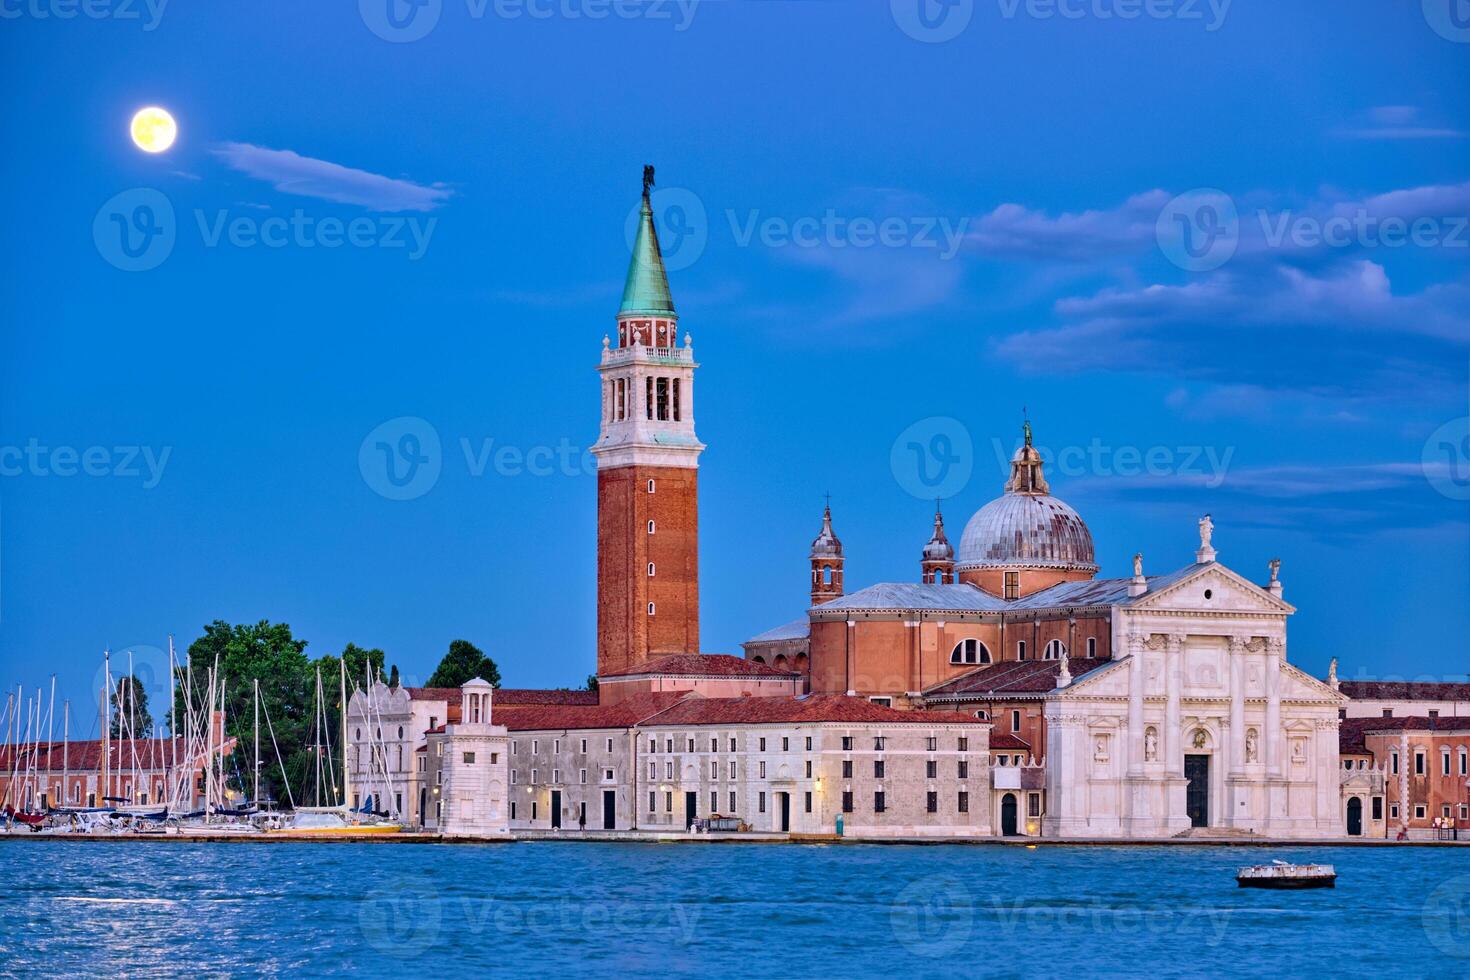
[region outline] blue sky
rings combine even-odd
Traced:
[[[352,642],[383,647],[411,680],[425,677],[453,637],[468,637],[494,656],[512,686],[577,685],[594,666],[595,481],[581,454],[597,431],[597,354],[617,308],[642,164],[655,163],[674,295],[698,355],[703,646],[723,653],[805,608],[806,552],[829,491],[851,585],[916,578],[933,492],[905,447],[943,451],[950,534],[1000,489],[1025,406],[1049,461],[1053,488],[1090,522],[1105,575],[1127,574],[1135,550],[1159,573],[1191,560],[1199,515],[1212,512],[1221,561],[1261,581],[1276,556],[1294,616],[1287,655],[1314,672],[1339,655],[1344,676],[1463,676],[1470,630],[1470,322],[1470,42],[1436,2],[1152,4],[997,0],[863,2],[707,2],[610,7],[583,0],[406,3],[294,4],[105,4],[69,19],[64,0],[5,0],[0,65],[20,126],[1,161],[7,264],[0,395],[0,678],[85,698],[104,645],[149,659],[172,631],[185,646],[209,620],[285,620],[320,654]],[[395,446],[408,433],[431,466],[408,500],[373,471],[374,429]],[[180,121],[178,144],[156,157],[130,145],[127,119],[143,104],[165,105]],[[128,255],[118,221],[145,240]]]

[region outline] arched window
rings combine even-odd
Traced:
[[[650,601],[647,605],[647,614],[651,616],[655,614],[655,603]]]
[[[1059,659],[1067,656],[1067,650],[1065,644],[1059,638],[1048,641],[1044,649],[1043,658],[1048,660]]]
[[[975,717],[980,720],[989,721],[989,715],[988,711],[983,709],[975,711]]]
[[[1027,646],[1026,641],[1020,639],[1017,643],[1017,660],[1025,660],[1027,656]]]
[[[647,481],[647,493],[652,494],[655,492],[655,482],[652,478]]]
[[[1087,639],[1086,648],[1087,652],[1086,654],[1087,658],[1096,658],[1097,639],[1094,637],[1088,637]]]
[[[655,577],[655,563],[649,562],[647,565],[647,573],[648,577]]]
[[[647,523],[647,534],[654,534],[656,525],[654,520],[649,520]]]
[[[761,655],[757,655],[751,658],[753,662],[762,664],[763,666],[766,662],[765,660]]]
[[[832,585],[832,578],[833,570],[831,566],[823,566],[823,572],[824,584],[828,585]]]
[[[950,663],[967,665],[992,663],[992,659],[987,647],[977,639],[968,638],[962,640],[953,648],[950,658]]]

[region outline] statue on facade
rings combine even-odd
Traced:
[[[1207,513],[1198,523],[1202,550],[1210,549],[1213,530],[1213,524],[1211,515]]]
[[[1133,574],[1135,578],[1139,578],[1143,577],[1142,565],[1143,561],[1143,557],[1141,551],[1133,556]]]
[[[1256,728],[1251,728],[1246,731],[1245,743],[1246,763],[1253,763],[1258,761],[1258,734]]]
[[[1150,726],[1145,733],[1145,761],[1150,762],[1157,761],[1158,739],[1156,730]]]
[[[1281,562],[1280,558],[1274,558],[1269,561],[1268,566],[1270,570],[1270,583],[1276,583],[1279,579],[1279,573]]]

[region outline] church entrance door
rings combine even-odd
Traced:
[[[1347,804],[1347,835],[1352,836],[1362,836],[1362,800],[1357,797],[1351,797]]]
[[[1185,756],[1184,774],[1188,782],[1186,797],[1187,812],[1193,827],[1209,827],[1209,755],[1190,754]]]
[[[1006,793],[1003,797],[1001,804],[1001,831],[1003,836],[1017,836],[1018,828],[1017,799],[1014,794]]]

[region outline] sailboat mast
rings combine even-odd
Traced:
[[[47,746],[45,778],[49,790],[52,786],[51,782],[52,764],[52,756],[54,741],[54,707],[56,680],[54,672],[51,679],[51,687],[47,718]],[[52,794],[48,793],[47,798],[48,808],[52,801]]]
[[[63,738],[63,765],[62,792],[63,804],[68,803],[69,791],[69,698],[64,703]]]
[[[104,654],[103,717],[103,748],[102,787],[98,802],[105,804],[105,798],[112,795],[110,783],[110,760],[111,738],[110,734],[111,706],[110,649],[105,649]]]
[[[169,646],[169,659],[168,663],[169,681],[169,727],[170,749],[170,776],[168,780],[170,804],[174,804],[177,796],[175,786],[178,776],[178,753],[177,730],[175,715],[175,684],[176,664],[173,634],[168,636]]]
[[[260,769],[261,765],[259,731],[259,681],[257,677],[254,681],[254,775],[252,801],[257,805],[260,798]]]
[[[351,784],[351,767],[349,758],[347,733],[348,729],[346,686],[346,674],[345,659],[339,661],[340,675],[341,719],[341,746],[343,774],[343,801],[345,805],[352,807]]]

